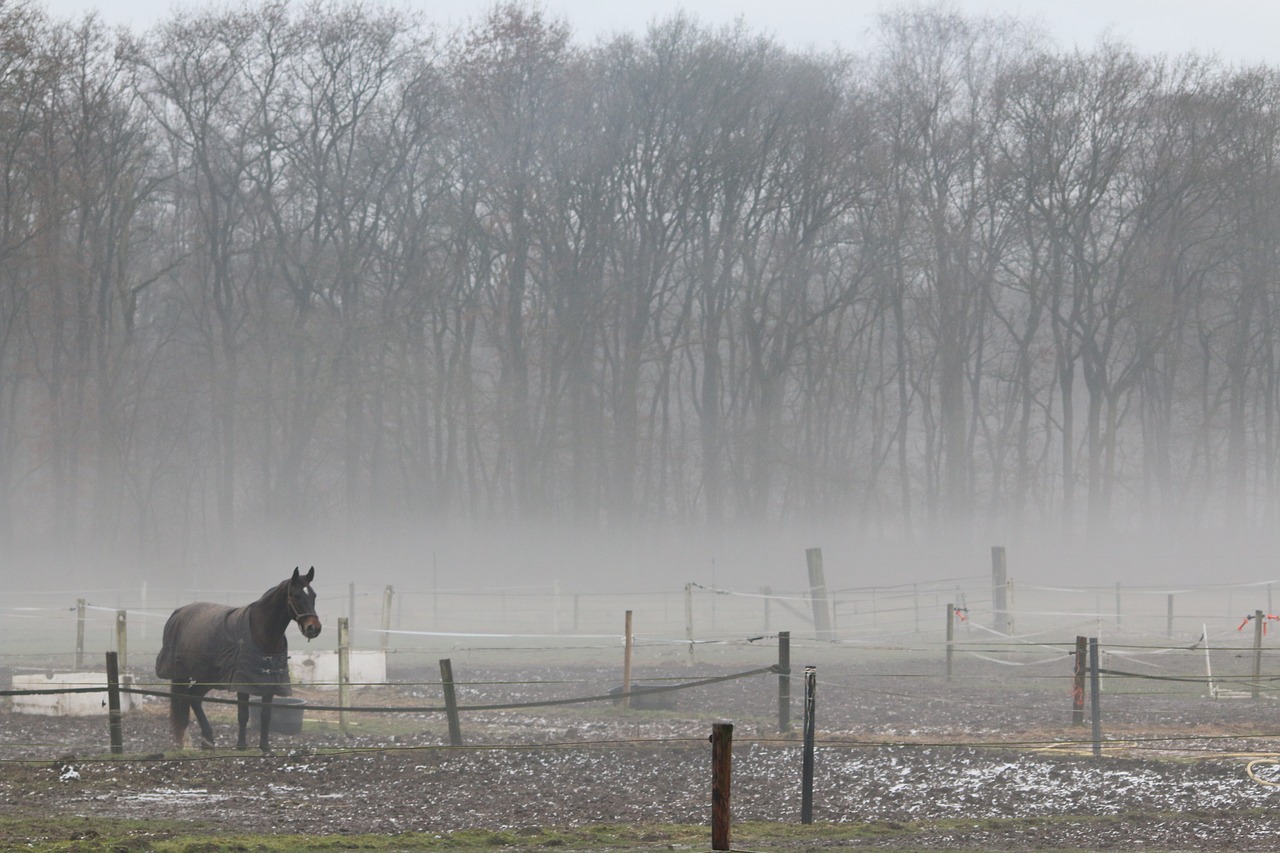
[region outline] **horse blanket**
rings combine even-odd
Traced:
[[[253,640],[250,625],[250,605],[236,608],[207,602],[196,602],[176,609],[165,624],[162,648],[156,659],[156,675],[167,680],[193,683],[261,696],[268,694],[284,696],[292,695],[288,666],[287,643],[282,637],[283,650],[278,653],[266,653]]]

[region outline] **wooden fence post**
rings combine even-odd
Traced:
[[[389,641],[389,631],[391,627],[391,619],[394,591],[392,585],[387,585],[384,590],[381,626],[382,631],[381,638],[381,648],[384,652],[388,649]]]
[[[1087,672],[1086,660],[1088,648],[1088,638],[1077,635],[1074,655],[1072,699],[1072,725],[1082,726],[1084,722],[1084,705],[1086,670]]]
[[[806,665],[804,675],[805,687],[804,722],[802,772],[802,789],[801,822],[805,824],[812,824],[814,759],[816,724],[815,720],[816,704],[816,667]]]
[[[76,642],[75,649],[75,666],[78,671],[84,669],[84,652],[85,630],[86,602],[85,598],[78,598],[76,607],[77,613]]]
[[[441,659],[439,662],[448,722],[450,745],[457,747],[463,745],[455,686],[450,659]]]
[[[829,602],[821,548],[810,548],[805,550],[810,586],[809,590],[814,620],[815,633],[819,640],[833,640],[831,624],[831,608]]]
[[[123,754],[122,719],[119,678],[119,660],[117,652],[106,652],[106,673],[108,693],[108,714],[110,749],[111,754]]]
[[[1008,610],[1008,584],[1006,554],[1004,546],[995,546],[991,548],[992,564],[992,578],[993,624],[994,629],[1001,634],[1010,634],[1010,620]]]
[[[1100,684],[1099,651],[1098,638],[1088,638],[1089,651],[1092,728],[1093,752],[1094,757],[1100,757],[1102,737],[1101,723]]]
[[[118,665],[122,671],[127,671],[127,611],[122,609],[116,611],[116,619],[115,623],[116,635],[116,646],[118,654]]]
[[[731,791],[732,739],[733,725],[729,723],[718,723],[713,725],[712,739],[712,849],[718,851],[727,851],[731,849]]]
[[[1251,692],[1251,698],[1257,701],[1260,697],[1261,661],[1265,614],[1260,610],[1256,610],[1254,616],[1254,641],[1253,674]]]
[[[348,715],[345,709],[350,703],[350,625],[348,617],[338,617],[338,683],[340,712],[339,717],[340,731],[345,735],[348,730]]]
[[[692,664],[694,660],[694,637],[693,616],[692,583],[685,583],[685,632],[688,644],[688,654],[689,658],[688,662]]]
[[[945,652],[946,668],[946,679],[951,680],[953,672],[954,637],[955,603],[948,603],[946,613],[946,625],[945,630],[946,648]]]
[[[790,679],[791,675],[790,654],[790,631],[784,631],[778,633],[778,667],[779,671],[778,692],[778,731],[784,733],[790,730]]]
[[[622,691],[623,695],[623,708],[631,708],[630,694],[631,688],[632,653],[632,634],[633,614],[632,610],[625,610],[624,658],[623,679]]]

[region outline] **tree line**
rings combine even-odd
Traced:
[[[24,0],[0,2],[0,501],[0,541],[98,542],[151,550],[205,547],[253,527],[560,519],[601,527],[672,522],[703,527],[821,517],[907,537],[941,526],[1044,525],[1065,531],[1203,526],[1261,529],[1280,518],[1280,362],[1276,264],[1280,235],[1280,78],[1271,67],[1233,67],[1203,56],[1147,57],[1115,42],[1065,53],[1024,23],[921,8],[881,16],[875,47],[863,53],[789,49],[744,25],[714,29],[682,15],[587,45],[536,7],[506,4],[453,33],[390,6],[339,0],[176,12],[147,32],[110,31],[94,18],[60,22]]]

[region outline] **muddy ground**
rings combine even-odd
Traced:
[[[598,824],[708,824],[710,812],[710,730],[716,720],[734,722],[732,810],[734,821],[798,822],[801,804],[803,681],[792,679],[792,730],[778,733],[778,676],[767,674],[674,693],[664,710],[628,710],[607,702],[463,713],[461,749],[450,747],[444,715],[413,710],[442,704],[437,670],[421,665],[393,668],[394,686],[356,690],[355,705],[405,708],[397,713],[351,713],[344,733],[335,712],[308,709],[302,733],[275,737],[272,755],[235,752],[232,709],[212,709],[220,745],[211,751],[173,749],[164,700],[152,699],[124,717],[125,757],[108,760],[107,718],[33,717],[0,710],[0,814],[175,819],[240,831],[327,834],[433,832],[478,828],[530,830]],[[1271,699],[1210,698],[1204,685],[1106,678],[1102,692],[1104,757],[1093,757],[1089,726],[1072,725],[1069,665],[1064,659],[1010,673],[998,664],[969,659],[952,680],[942,677],[938,660],[897,656],[876,671],[838,653],[818,667],[814,821],[870,825],[866,846],[953,849],[1064,849],[1273,850],[1280,841],[1280,788],[1264,783],[1280,750],[1280,707]],[[596,665],[506,666],[454,661],[463,706],[595,695],[618,685],[618,669]],[[634,672],[642,685],[739,671],[743,663],[706,654],[695,666],[671,662]],[[299,693],[314,706],[336,704],[333,691],[305,690]]]

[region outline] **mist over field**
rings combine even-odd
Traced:
[[[1199,56],[1143,56],[1117,41],[1067,53],[1023,20],[961,16],[943,7],[908,7],[882,15],[876,49],[865,54],[791,50],[743,24],[715,29],[682,15],[588,45],[533,5],[502,5],[455,33],[389,5],[281,3],[184,9],[146,32],[112,31],[94,20],[54,21],[34,2],[0,6],[0,149],[8,178],[0,188],[0,540],[6,589],[262,590],[298,566],[317,566],[319,588],[679,590],[687,583],[742,592],[806,589],[805,549],[821,546],[831,588],[888,586],[990,576],[992,546],[1006,547],[1010,577],[1042,584],[1197,584],[1269,581],[1280,563],[1280,164],[1280,73]]]

